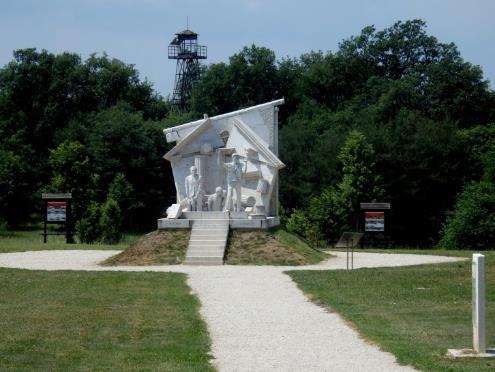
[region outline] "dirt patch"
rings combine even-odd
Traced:
[[[148,265],[179,264],[184,261],[190,235],[190,230],[157,230],[145,235],[124,251],[106,260],[102,265]]]

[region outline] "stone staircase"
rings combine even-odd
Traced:
[[[184,264],[191,265],[222,265],[223,263],[228,235],[229,229],[228,213],[225,218],[217,219],[209,219],[193,220],[191,234]]]

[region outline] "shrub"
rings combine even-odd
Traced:
[[[0,217],[0,236],[5,236],[10,234],[9,229],[9,227],[7,223],[4,219]]]
[[[314,229],[319,232],[322,238],[328,242],[332,242],[338,238],[343,230],[348,230],[346,222],[350,213],[350,208],[344,203],[346,202],[342,197],[342,193],[339,193],[335,188],[331,187],[324,190],[321,194],[311,198],[308,210],[309,218]]]
[[[124,173],[117,173],[109,187],[108,198],[115,200],[118,204],[122,211],[124,211],[128,208],[129,204],[129,198],[133,191],[133,187],[126,179]]]
[[[114,244],[118,243],[121,239],[122,235],[121,226],[122,228],[122,220],[121,211],[119,206],[117,202],[112,198],[108,198],[103,206],[99,223],[101,231],[101,237],[103,242],[107,244]]]
[[[89,205],[80,221],[77,222],[76,227],[76,233],[81,243],[87,243],[91,244],[99,240],[101,235],[100,222],[101,213],[100,209],[100,205],[93,201]]]
[[[453,213],[447,220],[442,232],[442,237],[439,243],[440,247],[448,249],[467,249],[472,248],[495,249],[495,184],[486,180],[468,185],[458,197]]]
[[[323,237],[316,226],[312,223],[304,211],[294,209],[290,217],[287,219],[286,228],[288,231],[296,234],[302,237],[306,240],[312,245],[316,247],[318,246]]]

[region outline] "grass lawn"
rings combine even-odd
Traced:
[[[53,272],[0,269],[0,330],[0,370],[48,370],[53,371],[96,370],[126,371],[131,370],[196,371],[213,370],[209,362],[209,339],[205,325],[198,315],[199,303],[185,283],[185,275],[173,273],[133,273]]]
[[[392,352],[401,364],[410,364],[421,370],[430,371],[495,371],[495,359],[451,359],[445,355],[448,348],[472,348],[471,291],[471,261],[464,262],[394,268],[361,269],[352,271],[293,271],[288,273],[298,285],[312,300],[337,312],[352,324],[367,339],[376,343],[384,350]],[[495,347],[495,252],[485,252],[486,257],[488,347]],[[473,252],[465,251],[461,252],[441,251],[470,257]],[[421,251],[426,255],[431,251]]]
[[[59,235],[49,236],[46,244],[43,243],[43,238],[40,234],[42,233],[42,229],[36,228],[29,229],[10,231],[6,234],[0,235],[0,253],[23,251],[50,250],[96,249],[101,250],[114,250],[125,249],[132,243],[137,240],[140,234],[126,234],[121,242],[115,245],[95,244],[66,244],[65,240],[65,236]]]

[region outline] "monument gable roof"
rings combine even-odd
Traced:
[[[182,136],[184,138],[188,136],[195,128],[203,123],[205,119],[201,119],[172,127],[164,129],[163,131],[166,137],[167,142],[171,142],[180,141]],[[284,99],[280,99],[264,103],[246,108],[223,114],[211,117],[209,118],[214,121],[231,118],[240,115],[255,111],[263,110],[267,108],[272,107],[278,106],[284,103]]]
[[[285,164],[271,151],[265,141],[264,141],[245,123],[239,118],[234,118],[234,126],[238,131],[241,136],[252,146],[254,151],[261,155],[264,160],[264,162],[273,167],[279,169],[284,168]],[[227,142],[227,147],[229,144]]]
[[[176,144],[172,149],[163,156],[166,159],[170,161],[175,155],[181,155],[185,151],[202,135],[206,133],[208,129],[212,128],[211,121],[210,119],[206,119],[196,127]],[[212,139],[216,142],[214,145],[219,145],[224,143],[219,136],[215,132],[215,138]],[[201,145],[199,143],[198,147]]]

